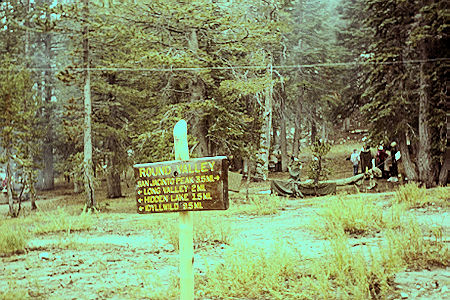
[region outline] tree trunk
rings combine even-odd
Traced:
[[[53,159],[53,148],[51,144],[50,138],[45,138],[45,141],[43,147],[43,175],[42,190],[53,190],[54,188],[54,180]]]
[[[287,145],[286,118],[285,105],[286,97],[286,93],[283,85],[280,92],[279,105],[279,111],[280,109],[278,123],[280,132],[279,141],[280,148],[281,170],[282,172],[286,172],[288,168],[289,158],[287,152]]]
[[[92,151],[92,109],[90,83],[90,77],[89,44],[88,34],[89,30],[86,24],[83,29],[83,59],[85,70],[84,101],[84,162],[83,166],[84,170],[84,181],[86,196],[86,209],[96,209],[96,204],[94,190],[93,168]],[[83,0],[83,14],[85,19],[87,19],[89,11],[89,0]]]
[[[198,143],[194,149],[197,156],[200,157],[209,156],[210,152],[209,144],[207,138],[207,125],[206,120],[202,117],[197,115],[203,115],[199,112],[192,120],[191,125],[192,135],[196,137]],[[199,76],[197,71],[193,73],[190,83],[190,101],[195,102],[204,101],[204,89],[203,84]],[[199,48],[198,44],[198,40],[197,33],[196,29],[192,29],[191,34],[189,41],[189,48],[194,54],[198,53]]]
[[[324,141],[328,140],[328,136],[327,123],[325,119],[323,119],[322,130],[322,135],[321,133],[322,139]]]
[[[447,111],[446,118],[446,123],[445,121],[446,126],[443,127],[442,130],[443,131],[441,135],[442,139],[444,140],[446,145],[444,153],[443,158],[441,169],[439,173],[439,184],[440,186],[444,186],[447,184],[448,180],[448,171],[450,168],[450,140],[448,134],[450,131],[450,126],[449,121],[450,111]],[[442,91],[443,95],[446,92]]]
[[[29,62],[30,52],[30,34],[29,29],[30,25],[29,21],[30,5],[30,0],[25,0],[25,8],[27,14],[25,24],[26,29],[25,44],[25,53],[26,65],[28,69],[30,66]],[[33,173],[32,168],[28,167],[24,175],[26,178],[26,182],[28,182],[30,191],[31,210],[37,210],[36,202],[36,198],[35,185]],[[26,155],[26,158],[31,158],[32,152],[30,141],[28,141],[27,145],[25,145],[26,149],[25,151]],[[24,108],[27,112],[28,103],[28,99],[24,98]],[[25,120],[26,125],[28,126],[28,120]]]
[[[259,155],[256,168],[255,177],[261,180],[267,180],[268,176],[268,170],[271,141],[272,115],[272,97],[273,87],[267,87],[265,91],[264,111],[263,116],[263,121],[260,140]]]
[[[280,144],[281,164],[282,172],[286,172],[288,169],[289,159],[287,151],[287,133],[285,113],[284,109],[284,105],[283,103],[281,110],[280,131]]]
[[[278,165],[278,163],[279,155],[278,155],[280,147],[280,140],[278,134],[280,126],[280,119],[279,114],[274,113],[272,119],[271,139],[271,143],[269,153],[269,165],[271,161],[272,160],[276,160]],[[274,100],[274,111],[278,111],[280,107],[276,107],[275,105],[277,105]],[[277,171],[277,166],[275,163],[274,167],[274,171]]]
[[[426,187],[431,187],[434,179],[431,154],[431,131],[428,122],[430,118],[429,114],[430,106],[430,100],[429,98],[427,77],[425,63],[421,63],[420,67],[419,78],[420,87],[419,88],[419,142],[418,159],[419,181],[425,183]],[[426,59],[426,53],[423,44],[422,49],[422,59]]]
[[[312,144],[316,141],[317,135],[317,128],[315,120],[315,118],[316,117],[312,116],[311,123],[311,144]]]
[[[445,151],[444,157],[444,161],[441,167],[441,169],[439,175],[439,185],[444,186],[447,184],[448,180],[448,171],[450,167],[450,149],[447,145],[446,153]]]
[[[27,181],[29,185],[29,193],[31,204],[31,210],[35,210],[37,209],[36,200],[36,192],[34,184],[34,179],[33,172],[32,170],[28,170],[26,175],[24,176],[28,176]]]
[[[403,164],[406,176],[409,180],[416,181],[417,181],[418,177],[416,169],[416,165],[412,162],[406,139],[406,135],[404,133],[400,135],[399,140],[399,145],[401,156],[401,161]]]
[[[7,162],[6,169],[7,189],[7,193],[9,209],[9,215],[13,217],[17,217],[16,212],[14,208],[13,193],[12,195],[13,189],[13,185],[12,180],[13,176],[11,168],[11,152],[9,148],[6,151]]]
[[[107,161],[107,172],[106,176],[107,184],[107,198],[117,198],[122,197],[121,188],[121,184],[119,168],[118,163],[119,160],[117,156],[117,149],[118,147],[116,139],[110,141],[109,146],[109,154],[110,158]]]
[[[292,154],[294,157],[298,157],[300,144],[301,130],[301,125],[302,109],[303,91],[302,89],[301,96],[296,100],[298,101],[297,105],[297,109],[295,110],[294,121],[295,127],[294,131],[293,144]]]
[[[51,66],[51,35],[47,33],[44,41],[45,45],[46,65],[44,85],[45,93],[45,105],[44,117],[46,124],[46,129],[45,140],[43,146],[43,175],[42,190],[50,190],[54,189],[54,180],[53,157],[53,131],[51,119],[52,117],[52,107],[51,103],[52,93],[52,75],[50,70]]]
[[[77,194],[81,193],[82,191],[82,185],[83,187],[82,181],[78,180],[74,178],[73,179],[74,189],[74,193]]]
[[[107,184],[107,198],[117,198],[122,197],[121,189],[121,185],[120,174],[114,167],[110,167],[108,170],[107,177],[106,176]]]

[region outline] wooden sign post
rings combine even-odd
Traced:
[[[137,192],[136,196],[138,213],[143,214],[170,212],[179,212],[180,285],[180,300],[194,299],[193,250],[193,218],[192,211],[213,210],[225,210],[229,208],[228,193],[228,161],[225,156],[207,157],[190,160],[187,139],[187,123],[182,119],[174,127],[174,137],[175,161],[160,162],[134,165]]]
[[[180,212],[179,227],[179,240],[180,262],[179,264],[180,268],[180,299],[185,300],[194,300],[194,285],[193,262],[194,259],[193,254],[193,213],[189,211],[185,212]],[[182,160],[186,161],[189,160],[189,153],[187,137],[187,124],[185,120],[180,120],[174,127],[173,136],[174,134],[174,140],[175,160]]]

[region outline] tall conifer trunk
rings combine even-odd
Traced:
[[[85,69],[84,76],[85,81],[84,84],[84,153],[84,161],[83,165],[84,169],[84,181],[86,197],[86,207],[89,209],[95,209],[96,205],[94,190],[94,184],[92,152],[92,110],[90,80],[89,43],[88,35],[89,29],[86,23],[83,27],[83,61]],[[89,0],[83,0],[83,15],[86,22],[89,12]]]
[[[444,154],[444,158],[439,175],[439,185],[444,186],[447,184],[448,180],[448,174],[450,167],[450,148],[448,145]]]
[[[198,157],[209,156],[210,152],[209,144],[207,138],[207,124],[205,119],[201,116],[201,112],[192,119],[191,125],[192,135],[196,137],[198,143],[196,147],[195,146],[195,151]],[[200,77],[199,78],[198,72],[194,72],[191,79],[190,84],[190,101],[194,103],[204,100],[204,89],[203,84]],[[197,33],[196,29],[192,29],[189,41],[189,49],[195,54],[197,54],[199,49]]]
[[[405,172],[406,176],[409,180],[416,181],[418,178],[417,170],[416,166],[412,160],[411,161],[410,153],[406,141],[406,137],[404,133],[399,136],[399,145],[401,156],[402,156],[401,161],[404,167]]]
[[[46,122],[46,131],[43,146],[43,175],[42,190],[50,190],[54,189],[54,180],[53,157],[53,131],[51,119],[52,115],[52,106],[51,102],[52,96],[52,84],[51,63],[52,56],[51,53],[51,37],[50,33],[46,33],[44,41],[45,47],[46,65],[46,69],[44,75],[45,81],[44,89],[45,99],[45,103],[44,118]]]
[[[295,127],[294,130],[293,145],[292,154],[294,157],[298,157],[299,151],[299,145],[301,133],[302,108],[302,106],[304,91],[302,87],[300,95],[297,99],[297,104],[295,109],[294,120]]]
[[[7,193],[9,209],[9,215],[13,217],[17,217],[16,212],[14,208],[13,193],[12,195],[13,190],[13,186],[12,181],[13,176],[11,168],[11,149],[7,147],[6,151],[6,155],[7,159],[6,168],[7,189]]]
[[[29,67],[30,55],[30,37],[29,26],[30,0],[25,0],[25,7],[27,15],[26,14],[25,28],[26,26],[25,47],[25,55],[27,69]],[[28,182],[30,191],[31,210],[37,210],[36,202],[35,181],[33,174],[33,170],[29,167],[26,171],[24,175],[27,179],[25,180]],[[32,152],[31,147],[28,142],[25,146],[26,147],[25,154],[26,158],[31,160]],[[27,112],[27,101],[29,100],[24,98],[24,108]],[[28,125],[28,120],[24,120],[27,127]]]
[[[419,78],[419,143],[418,158],[419,180],[424,183],[427,187],[431,187],[434,179],[431,154],[431,132],[429,124],[430,116],[430,96],[428,92],[429,86],[427,78],[427,72],[426,63],[421,63],[420,67]],[[427,58],[425,45],[423,44],[421,48],[421,59],[426,60]]]
[[[108,145],[109,152],[107,164],[107,172],[106,176],[107,182],[107,198],[115,198],[122,197],[121,188],[121,182],[119,169],[118,162],[119,159],[117,153],[117,147],[118,149],[117,141],[114,139],[109,142],[109,147]]]
[[[285,109],[286,93],[284,89],[284,87],[281,94],[282,95],[280,101],[280,116],[281,116],[279,121],[280,123],[280,144],[281,164],[281,168],[283,172],[287,172],[288,168],[289,159],[287,151],[287,139],[286,135],[287,135],[286,129],[287,131],[286,120],[286,113]]]
[[[257,161],[256,172],[255,177],[261,180],[267,180],[268,176],[268,170],[271,141],[272,116],[273,96],[273,87],[271,82],[270,86],[265,89],[264,96],[264,105],[263,120],[260,140],[259,153],[258,151],[259,156]],[[272,65],[270,64],[268,68],[268,72],[271,79],[272,79]]]

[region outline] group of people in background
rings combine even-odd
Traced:
[[[375,166],[382,171],[382,177],[391,181],[398,181],[398,162],[401,157],[400,150],[399,152],[397,148],[397,144],[394,140],[387,148],[382,142],[378,145],[376,154],[374,158],[372,157],[372,153],[369,146],[365,143],[361,150],[354,149],[349,159],[353,166],[353,174],[356,175],[359,173],[359,168],[361,171],[361,173],[366,173]]]

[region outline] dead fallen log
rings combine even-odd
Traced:
[[[271,180],[271,193],[281,196],[292,197],[303,197],[306,195],[312,195],[321,196],[336,193],[336,186],[355,185],[361,185],[366,177],[372,179],[381,177],[381,170],[377,168],[373,168],[364,174],[359,174],[351,177],[340,179],[321,181],[318,182],[318,184],[314,184],[313,180],[297,181],[291,179],[287,181],[279,180]]]

